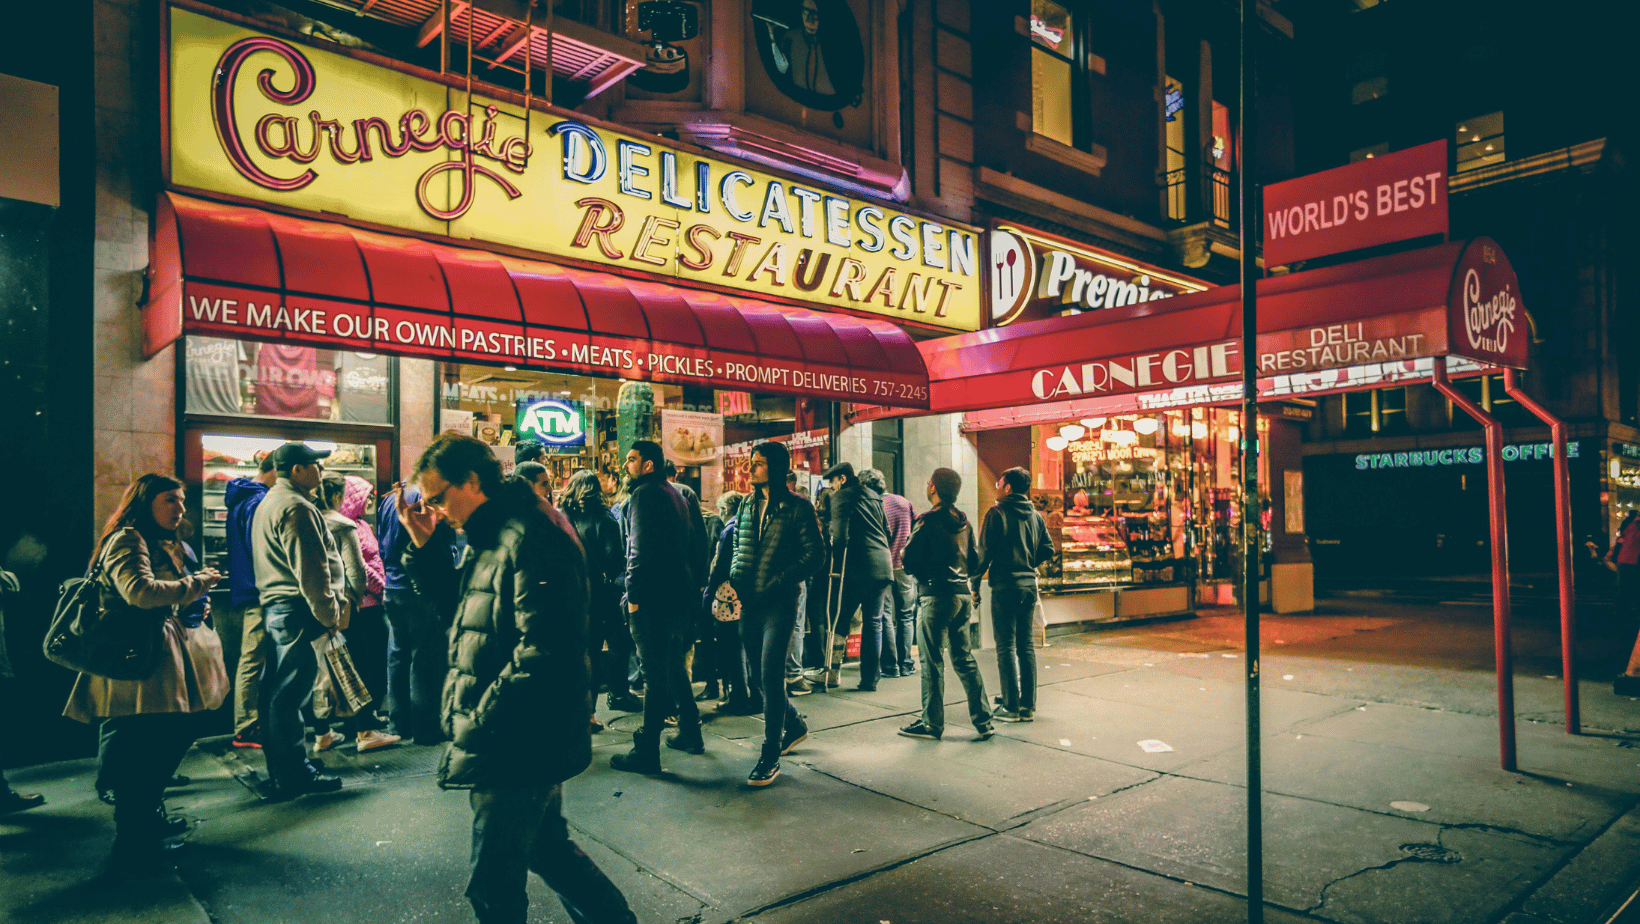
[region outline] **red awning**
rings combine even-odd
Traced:
[[[1262,394],[1301,394],[1350,386],[1320,383],[1338,377],[1337,371],[1375,365],[1405,365],[1408,372],[1435,357],[1464,357],[1485,365],[1523,368],[1526,357],[1526,324],[1515,275],[1500,247],[1486,237],[1259,281],[1258,363]],[[947,412],[1055,404],[1063,408],[1109,402],[1113,408],[1156,395],[1157,406],[1219,403],[1229,399],[1241,376],[1240,286],[1226,286],[1200,293],[933,340],[920,344],[931,377],[930,411]]]
[[[149,357],[187,332],[450,360],[485,361],[518,367],[926,408],[928,374],[912,338],[892,323],[781,306],[401,237],[166,193],[160,197],[149,301],[144,307],[144,351]]]

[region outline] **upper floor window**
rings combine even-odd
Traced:
[[[1457,148],[1455,171],[1459,172],[1503,162],[1505,157],[1504,113],[1494,112],[1457,123],[1455,132]]]
[[[1182,83],[1171,77],[1166,77],[1165,92],[1164,123],[1163,127],[1166,147],[1164,169],[1165,206],[1168,218],[1183,222],[1187,217],[1186,174],[1188,161],[1185,150],[1185,103]]]
[[[1357,149],[1350,153],[1349,160],[1352,164],[1363,160],[1385,155],[1389,153],[1389,146],[1387,142],[1381,143]]]
[[[1351,86],[1351,105],[1359,105],[1386,96],[1389,91],[1386,57],[1383,51],[1369,51],[1356,56],[1350,63],[1347,76]]]
[[[1075,48],[1072,15],[1067,8],[1050,0],[1032,0],[1029,24],[1031,41],[1032,111],[1032,131],[1067,146],[1073,146],[1073,83]]]

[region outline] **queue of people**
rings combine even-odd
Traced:
[[[630,750],[611,757],[614,770],[660,774],[660,746],[698,755],[706,748],[693,682],[707,681],[700,698],[722,712],[764,716],[764,744],[746,783],[766,787],[809,733],[792,697],[836,685],[842,644],[856,618],[861,626],[860,691],[918,672],[911,641],[920,653],[924,708],[902,735],[936,739],[942,736],[944,652],[968,693],[970,717],[980,738],[992,736],[992,719],[1031,721],[1036,703],[1029,615],[1035,604],[1035,569],[1048,555],[1047,528],[1028,501],[1023,469],[1003,474],[999,501],[978,531],[956,507],[962,479],[951,469],[937,470],[926,489],[932,509],[918,517],[908,499],[886,492],[881,472],[836,465],[817,504],[797,490],[788,452],[778,441],[759,444],[751,454],[751,494],[726,494],[709,516],[674,480],[658,443],[638,440],[626,456],[626,490],[614,498],[596,472],[577,472],[554,501],[552,479],[526,444],[510,477],[484,442],[446,433],[418,458],[411,479],[380,499],[374,526],[363,518],[376,499],[368,481],[323,470],[327,452],[293,441],[266,455],[256,476],[227,485],[229,586],[226,612],[212,620],[207,593],[225,577],[192,559],[182,483],[148,474],[131,485],[104,529],[89,570],[106,605],[144,612],[163,623],[165,655],[152,677],[134,682],[80,674],[64,714],[101,727],[99,787],[115,805],[114,867],[134,873],[159,868],[187,822],[166,816],[162,797],[208,714],[234,695],[232,746],[262,750],[271,793],[284,799],[341,787],[316,755],[349,742],[359,750],[449,741],[437,775],[441,788],[468,790],[474,817],[469,899],[480,921],[523,920],[527,870],[551,884],[578,921],[634,921],[621,894],[568,837],[560,785],[589,765],[600,690],[610,710],[642,713]],[[316,710],[317,642],[344,637],[372,703],[348,715]],[[966,628],[989,571],[1005,689],[999,709],[989,710]],[[231,627],[239,645],[231,685],[216,624]],[[44,800],[5,788],[0,808],[21,811]]]

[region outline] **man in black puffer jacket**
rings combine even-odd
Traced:
[[[1016,466],[1003,472],[997,483],[998,499],[985,516],[981,530],[979,575],[988,572],[992,598],[991,608],[1003,706],[992,714],[1006,721],[1033,722],[1036,697],[1036,663],[1033,633],[1033,619],[1038,597],[1037,568],[1052,557],[1053,545],[1044,519],[1029,498],[1030,473]]]
[[[808,731],[788,697],[783,669],[798,617],[798,584],[813,577],[825,558],[815,509],[805,498],[790,491],[785,484],[791,461],[787,449],[779,443],[765,442],[755,446],[750,458],[751,495],[743,501],[737,514],[730,581],[742,604],[741,637],[746,656],[751,695],[762,699],[765,721],[765,741],[760,759],[747,780],[752,787],[772,784],[779,772],[779,758],[806,738]]]
[[[562,782],[582,771],[590,761],[589,668],[587,654],[588,585],[585,560],[578,541],[551,517],[527,485],[507,485],[488,446],[470,437],[446,434],[427,447],[414,469],[423,500],[413,507],[396,498],[397,516],[412,540],[404,559],[415,588],[451,626],[449,640],[451,666],[443,696],[442,729],[452,740],[437,772],[441,788],[469,789],[474,818],[471,874],[466,893],[481,923],[521,924],[526,918],[526,871],[533,870],[555,890],[576,921],[636,922],[621,893],[569,838],[562,812]],[[453,566],[446,546],[428,542],[440,520],[464,531],[468,540],[459,569]]]

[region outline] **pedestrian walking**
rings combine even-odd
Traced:
[[[286,442],[273,452],[277,480],[255,511],[252,530],[253,554],[257,584],[270,646],[270,661],[262,688],[263,753],[272,786],[279,796],[291,797],[311,792],[331,792],[340,788],[342,781],[305,757],[302,706],[313,688],[318,666],[313,642],[326,634],[346,630],[349,617],[342,579],[333,575],[340,566],[339,554],[312,496],[319,487],[328,450],[315,450],[300,442]]]
[[[20,592],[20,583],[16,575],[0,567],[0,703],[7,707],[13,706],[11,685],[14,675],[6,649],[4,627],[4,612],[7,600]],[[3,776],[4,765],[3,752],[0,752],[0,816],[37,807],[44,804],[46,800],[43,795],[35,793],[24,794],[16,792]],[[0,749],[4,748],[6,741],[4,737],[0,737]]]
[[[609,764],[616,770],[652,774],[663,771],[659,761],[660,736],[668,718],[676,715],[679,733],[666,740],[668,747],[696,754],[705,752],[699,716],[688,675],[686,657],[695,624],[696,606],[706,579],[694,564],[702,559],[696,548],[704,538],[684,496],[664,477],[662,448],[654,441],[638,440],[629,451],[625,462],[629,480],[629,497],[623,509],[626,544],[626,617],[646,679],[643,725],[634,732],[631,752],[613,755]]]
[[[762,699],[765,738],[760,757],[748,778],[750,786],[769,786],[779,775],[779,757],[790,752],[807,737],[808,730],[789,699],[782,667],[790,650],[795,624],[800,617],[797,587],[823,567],[824,545],[811,502],[787,489],[785,475],[790,469],[790,455],[784,445],[771,441],[758,444],[750,455],[749,478],[753,491],[737,512],[730,581],[741,604],[741,638],[745,653],[751,696]]]
[[[569,478],[560,506],[579,538],[585,554],[590,588],[588,646],[591,669],[590,695],[595,714],[597,692],[601,683],[608,687],[612,710],[621,693],[627,693],[627,657],[631,642],[621,611],[621,586],[619,578],[625,571],[625,549],[619,525],[609,517],[596,475],[589,469],[580,469]],[[592,725],[595,731],[603,728],[593,715]],[[609,658],[604,651],[606,641],[610,642]]]
[[[222,615],[221,625],[240,641],[234,671],[234,733],[230,745],[242,748],[260,748],[259,701],[262,676],[267,657],[267,645],[252,556],[251,525],[255,510],[276,480],[272,452],[263,454],[257,475],[251,478],[235,477],[223,487],[227,518],[225,534],[228,571],[226,579],[230,589],[228,611]]]
[[[964,688],[968,702],[970,718],[979,740],[987,740],[995,733],[981,675],[970,648],[968,625],[980,596],[979,555],[971,522],[955,505],[961,488],[960,474],[946,467],[934,471],[926,491],[933,508],[917,519],[904,555],[905,566],[919,584],[918,645],[922,668],[921,696],[922,718],[900,729],[901,736],[939,740],[945,726],[943,665],[945,648],[949,647],[952,666]]]
[[[327,471],[322,477],[316,500],[342,564],[342,588],[349,606],[347,635],[348,649],[373,702],[340,722],[341,733],[330,729],[328,720],[316,721],[315,751],[323,751],[343,742],[351,734],[360,753],[399,744],[401,736],[378,730],[377,705],[385,699],[388,631],[379,597],[386,583],[376,537],[360,517],[375,491],[364,479]]]
[[[228,685],[219,637],[204,621],[210,610],[205,594],[222,579],[214,568],[190,573],[176,533],[186,510],[182,482],[162,474],[144,474],[127,488],[103,529],[92,564],[101,563],[97,589],[103,610],[134,609],[161,625],[164,651],[152,675],[140,681],[115,680],[81,673],[76,679],[63,715],[86,724],[102,719],[107,742],[101,773],[118,796],[114,809],[115,835],[110,865],[116,873],[141,874],[156,872],[165,865],[165,838],[186,832],[186,821],[165,816],[163,792],[200,730],[199,715],[219,707],[226,697]]]
[[[562,811],[562,783],[588,767],[591,755],[587,629],[589,589],[585,558],[574,534],[556,521],[526,483],[503,481],[500,464],[484,443],[461,434],[439,436],[417,460],[414,477],[425,500],[413,505],[395,493],[395,514],[411,541],[407,562],[414,584],[444,621],[451,623],[450,651],[454,654],[445,691],[442,724],[451,741],[437,772],[443,789],[467,789],[474,816],[468,898],[480,924],[521,924],[527,918],[527,872],[534,871],[557,893],[572,920],[592,924],[625,924],[636,920],[618,889],[570,838]],[[464,531],[469,540],[459,568],[433,539],[440,522]]]
[[[875,469],[868,469],[860,473],[861,481],[881,494],[889,537],[889,548],[893,575],[884,609],[884,641],[881,673],[885,677],[914,676],[916,669],[912,653],[916,642],[916,618],[917,598],[915,582],[904,569],[903,552],[909,540],[915,517],[914,507],[907,498],[887,491],[886,480],[882,472]]]
[[[855,611],[861,614],[860,680],[856,690],[869,693],[877,689],[883,651],[883,609],[893,575],[889,536],[881,493],[860,481],[851,463],[841,462],[824,473],[832,491],[828,539],[832,552],[830,633],[847,637]],[[840,665],[840,659],[827,665],[830,686],[830,668]]]
[[[414,589],[403,560],[410,541],[396,514],[400,499],[413,507],[422,497],[415,485],[396,485],[377,505],[376,532],[384,569],[384,614],[388,628],[386,663],[388,733],[413,739],[417,745],[434,745],[445,740],[439,722],[440,697],[448,667],[447,625]],[[456,533],[447,523],[439,522],[427,544],[444,551],[454,562]]]
[[[1053,546],[1045,520],[1029,499],[1030,474],[1025,468],[1015,467],[1004,471],[996,483],[998,498],[983,520],[980,536],[980,563],[975,575],[987,575],[991,593],[991,610],[1002,697],[1001,707],[993,711],[993,718],[1019,722],[1033,721],[1036,704],[1036,660],[1034,642],[1034,618],[1038,597],[1037,568],[1052,558]]]

